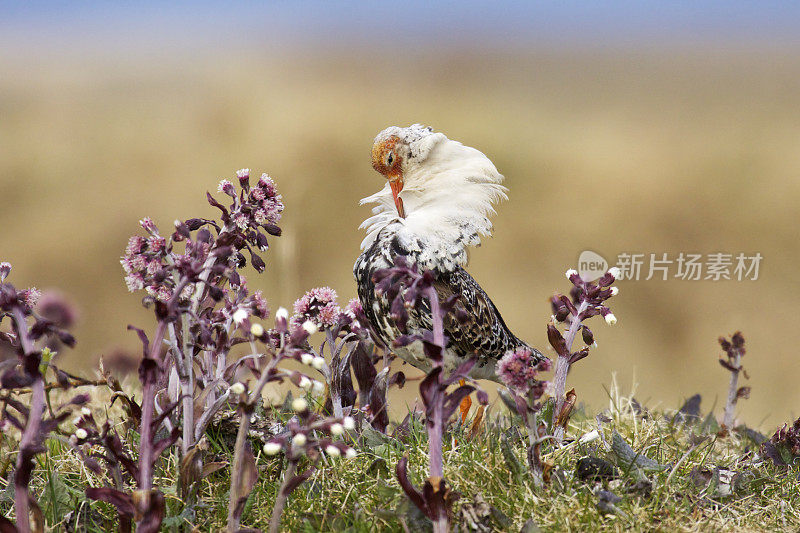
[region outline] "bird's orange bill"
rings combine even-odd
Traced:
[[[403,182],[402,178],[398,178],[389,181],[395,205],[399,214],[401,218],[405,218],[405,214],[402,200],[399,195],[403,188]]]
[[[469,410],[472,404],[472,400],[471,400],[470,396],[466,396],[460,403],[460,411],[462,424],[465,423]],[[466,384],[465,380],[461,379],[458,383],[462,386]]]

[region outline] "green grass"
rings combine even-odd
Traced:
[[[736,434],[719,438],[712,418],[692,424],[671,421],[675,411],[645,410],[638,415],[630,400],[612,387],[602,423],[579,408],[567,433],[572,442],[558,450],[548,449],[543,458],[555,466],[549,485],[536,490],[525,467],[525,445],[513,417],[500,405],[495,405],[478,436],[469,440],[466,429],[456,424],[445,444],[446,477],[451,488],[460,494],[453,521],[463,526],[463,516],[479,494],[492,508],[484,522],[496,531],[519,531],[530,519],[543,531],[605,531],[628,530],[691,531],[796,531],[800,525],[800,487],[797,469],[783,471],[765,462],[752,462],[758,447],[750,438]],[[412,509],[395,480],[394,469],[399,458],[408,453],[411,478],[419,486],[423,481],[427,465],[426,438],[422,424],[415,424],[404,443],[369,431],[357,445],[360,454],[353,460],[337,459],[322,463],[312,478],[292,494],[283,517],[283,531],[424,531],[425,521]],[[100,484],[60,442],[52,441],[47,455],[40,456],[34,487],[48,526],[61,531],[77,512],[81,530],[105,531],[113,527],[114,510],[104,504],[86,501],[82,490],[87,483]],[[282,459],[258,455],[259,479],[244,512],[242,527],[267,527],[283,464]],[[203,481],[196,517],[190,522],[203,532],[223,529],[227,511],[229,471],[225,468]],[[165,457],[156,480],[168,498],[168,527],[185,523],[173,475],[176,455]],[[581,482],[575,470],[577,460],[592,456],[606,459],[618,468],[618,477],[600,482]],[[228,436],[211,431],[209,455],[230,458]],[[596,491],[609,490],[622,498],[611,513],[599,510]],[[0,491],[0,508],[8,517],[12,512],[11,492]],[[598,428],[602,437],[582,445],[576,439],[590,430]],[[632,457],[619,454],[619,436],[632,448]],[[639,490],[647,480],[652,484],[649,496]],[[735,473],[731,484],[725,483],[726,470]],[[664,467],[646,467],[654,462]],[[617,432],[617,445],[611,447]]]

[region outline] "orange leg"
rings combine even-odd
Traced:
[[[469,411],[472,404],[472,401],[469,395],[461,401],[460,406],[460,411],[462,424],[466,422],[467,416]],[[459,383],[462,386],[466,384],[465,380],[460,380]]]

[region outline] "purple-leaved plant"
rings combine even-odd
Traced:
[[[229,391],[236,403],[240,422],[234,449],[227,531],[237,531],[245,504],[257,478],[255,458],[247,440],[253,413],[262,399],[262,391],[268,384],[289,381],[305,394],[309,392],[322,393],[326,387],[303,372],[283,369],[280,365],[289,361],[300,362],[322,372],[327,366],[323,357],[310,351],[309,337],[318,331],[318,325],[309,317],[302,321],[295,320],[290,323],[287,310],[281,309],[276,314],[275,328],[267,332],[259,323],[251,325],[251,335],[265,346],[265,355],[250,361],[249,368],[257,380],[252,386],[239,382],[232,384]],[[313,412],[308,401],[302,395],[291,403],[296,415],[286,426],[285,431],[265,444],[264,451],[267,455],[275,455],[284,449],[288,464],[276,499],[270,524],[270,531],[278,531],[282,512],[288,495],[312,474],[323,450],[329,456],[353,456],[356,452],[342,442],[335,442],[331,439],[343,436],[345,429],[354,429],[355,423],[350,416],[326,417]],[[332,317],[338,331],[345,328],[350,319],[339,311],[339,316]],[[296,473],[298,463],[305,455],[312,460],[312,465],[301,474]]]
[[[727,432],[733,429],[734,423],[735,407],[739,398],[748,398],[750,393],[750,386],[738,387],[738,378],[741,371],[747,379],[748,376],[741,363],[741,359],[744,355],[746,351],[744,346],[745,340],[740,331],[732,335],[730,340],[723,337],[719,337],[719,342],[722,349],[725,352],[726,358],[719,357],[719,364],[731,372],[722,426],[722,431]]]
[[[549,371],[552,363],[548,360],[538,361],[528,348],[522,347],[515,350],[507,352],[498,364],[497,373],[503,382],[509,389],[517,411],[521,418],[527,430],[529,442],[527,457],[529,466],[536,486],[543,486],[549,473],[547,465],[541,460],[541,444],[551,437],[547,435],[546,425],[540,416],[542,405],[541,399],[549,382],[537,380],[539,373]]]
[[[218,192],[230,197],[227,207],[207,193],[208,203],[220,210],[220,221],[198,218],[175,222],[172,233],[162,234],[152,220],[145,218],[140,222],[146,234],[131,237],[121,261],[129,291],[146,290],[143,303],[155,311],[157,326],[151,343],[142,330],[137,330],[145,346],[145,355],[139,370],[143,388],[139,488],[148,494],[152,487],[152,467],[163,447],[153,445],[153,435],[163,426],[180,441],[182,492],[187,505],[192,506],[192,484],[182,481],[202,479],[197,470],[201,464],[194,450],[213,417],[229,400],[230,385],[243,367],[253,367],[262,355],[255,351],[241,359],[231,360],[230,353],[235,345],[248,342],[254,347],[250,319],[267,317],[270,309],[260,292],[249,292],[245,278],[239,271],[249,262],[259,273],[264,271],[265,263],[258,253],[268,250],[268,235],[278,236],[281,232],[278,226],[283,208],[282,198],[270,177],[264,174],[251,186],[249,168],[237,172],[238,190],[229,179],[220,181]]]
[[[800,464],[800,417],[790,427],[787,423],[777,429],[770,439],[762,443],[760,451],[761,455],[770,459],[778,467],[785,468],[791,465],[795,465]]]
[[[613,267],[595,282],[584,281],[577,271],[571,269],[566,272],[567,279],[573,284],[569,297],[561,294],[554,295],[551,299],[553,317],[547,328],[548,340],[558,355],[555,370],[553,391],[555,402],[551,424],[551,430],[556,442],[560,443],[563,439],[566,428],[575,399],[574,391],[565,395],[567,376],[571,365],[589,355],[590,348],[595,345],[593,332],[584,324],[587,319],[600,314],[610,326],[617,323],[617,319],[606,304],[607,300],[618,293],[618,289],[612,286],[619,274],[619,268]],[[579,331],[586,346],[573,352],[573,344]],[[564,334],[557,328],[557,323],[563,323],[565,327]]]
[[[445,375],[444,352],[447,345],[447,339],[444,334],[444,317],[452,308],[457,298],[453,297],[441,302],[433,284],[434,276],[431,271],[419,272],[416,265],[408,265],[403,257],[399,256],[395,258],[394,267],[378,271],[373,275],[377,293],[392,302],[392,318],[401,330],[406,330],[410,308],[429,309],[432,317],[432,331],[411,332],[395,340],[395,344],[400,345],[421,342],[432,367],[420,385],[420,394],[424,405],[429,453],[429,475],[421,491],[410,482],[407,470],[408,456],[403,457],[397,464],[396,472],[400,485],[413,504],[432,521],[434,532],[440,533],[448,531],[451,511],[454,495],[446,485],[444,477],[443,450],[444,433],[449,421],[458,408],[462,400],[476,390],[480,404],[489,403],[486,392],[478,388],[468,375],[476,360],[470,359]],[[460,385],[449,393],[451,386],[462,380],[472,383]]]
[[[70,334],[56,326],[54,322],[36,312],[35,308],[40,292],[34,288],[19,290],[5,281],[11,270],[11,264],[2,261],[0,265],[0,326],[6,318],[10,320],[10,330],[0,332],[0,341],[13,349],[17,357],[3,362],[0,380],[2,411],[0,429],[4,430],[9,425],[15,427],[21,434],[14,472],[14,503],[16,519],[16,526],[0,515],[0,528],[4,531],[16,531],[27,533],[32,530],[41,531],[44,527],[44,519],[37,503],[29,488],[36,455],[46,452],[45,441],[70,414],[73,407],[85,404],[89,399],[88,395],[81,394],[74,397],[55,411],[48,410],[47,385],[45,381],[47,370],[51,369],[60,388],[67,389],[72,386],[68,375],[53,366],[51,359],[53,354],[48,347],[41,347],[51,338],[56,338],[66,346],[73,347],[76,341]],[[30,394],[30,400],[26,403],[17,398],[22,394]]]

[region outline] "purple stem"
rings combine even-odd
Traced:
[[[576,313],[573,317],[569,328],[564,338],[566,346],[567,356],[558,355],[557,362],[554,378],[554,391],[556,402],[552,417],[552,424],[555,425],[564,403],[565,399],[564,395],[565,391],[567,376],[570,368],[569,357],[575,337],[580,327],[581,323],[580,315],[588,308],[588,302],[584,299],[580,303]],[[560,427],[553,427],[553,437],[558,444],[562,442],[564,435],[564,429]]]
[[[35,446],[40,435],[45,406],[45,393],[44,382],[41,374],[37,372],[31,387],[32,395],[30,408],[25,429],[21,437],[16,465],[15,480],[15,511],[17,519],[17,528],[20,533],[28,533],[30,529],[29,515],[30,511],[29,490],[30,475],[33,467],[31,463],[33,458],[31,451]],[[19,340],[25,357],[31,356],[35,351],[33,342],[28,335],[27,323],[23,312],[18,308],[14,308],[13,315]]]
[[[227,523],[227,531],[232,533],[239,530],[240,520],[240,516],[237,516],[236,510],[239,498],[242,492],[241,487],[244,464],[245,450],[251,423],[252,408],[241,404],[238,409],[239,421],[239,426],[235,446],[234,459],[231,471],[231,477]]]
[[[155,408],[156,381],[149,378],[143,385],[142,416],[140,428],[140,487],[147,495],[152,488],[152,482],[153,452],[152,424]],[[151,344],[151,352],[148,357],[158,362],[161,346],[167,326],[167,322],[161,319],[158,324],[154,338]]]
[[[734,412],[737,401],[737,389],[739,372],[741,368],[741,352],[739,349],[735,349],[735,358],[732,365],[738,370],[731,370],[728,395],[723,420],[723,426],[729,430],[733,428],[734,420]]]
[[[270,519],[269,528],[269,533],[279,533],[281,516],[287,500],[288,495],[285,490],[287,485],[294,477],[296,472],[297,464],[296,460],[291,459],[287,453],[287,459],[288,463],[286,471],[284,473],[284,478],[278,490]]]
[[[445,390],[436,395],[431,418],[428,422],[429,452],[429,467],[430,477],[436,483],[444,477],[443,466],[443,437],[445,421],[443,414],[443,403],[446,398]],[[433,342],[444,350],[444,340],[443,321],[438,295],[433,287],[427,289],[433,323]],[[442,509],[440,514],[433,521],[433,533],[445,533],[449,531],[449,525],[446,510]],[[442,365],[441,359],[435,364]],[[440,380],[443,375],[439,374]]]

